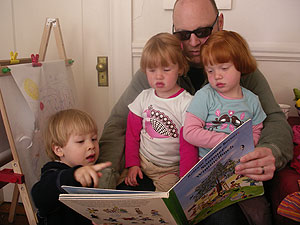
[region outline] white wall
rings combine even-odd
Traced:
[[[256,57],[260,69],[264,74],[268,81],[273,91],[275,97],[278,103],[286,103],[293,106],[295,104],[293,100],[294,95],[292,89],[295,87],[300,88],[300,27],[299,18],[300,0],[289,0],[283,1],[275,0],[232,0],[231,10],[219,10],[224,14],[225,22],[224,29],[237,31],[247,40],[254,56]],[[139,68],[139,60],[143,46],[148,39],[156,33],[166,31],[171,32],[172,18],[172,11],[162,9],[164,1],[158,0],[133,0],[133,72]],[[297,115],[296,110],[292,106],[291,115]]]

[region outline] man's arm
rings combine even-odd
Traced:
[[[291,160],[293,156],[293,152],[292,131],[285,117],[285,116],[276,102],[271,90],[266,79],[258,69],[254,73],[247,75],[242,76],[241,81],[241,85],[254,93],[258,96],[262,106],[267,116],[263,123],[264,127],[262,131],[260,139],[258,145],[255,147],[265,147],[271,149],[276,161],[275,163],[276,169],[281,169]]]
[[[108,161],[112,162],[112,166],[115,171],[115,179],[118,179],[119,175],[124,167],[124,154],[125,136],[127,120],[128,113],[129,111],[128,106],[138,95],[141,91],[150,87],[148,83],[147,78],[145,74],[139,70],[134,76],[131,82],[118,101],[113,108],[111,113],[109,117],[104,126],[104,129],[101,137],[99,141],[100,151],[98,162],[104,162]]]

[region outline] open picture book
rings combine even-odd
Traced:
[[[246,154],[254,150],[252,130],[252,123],[249,119],[218,144],[167,192],[133,191],[127,191],[104,189],[63,186],[61,187],[69,194],[61,194],[59,200],[84,216],[99,224],[151,224],[155,225],[162,224],[196,224],[208,216],[225,207],[240,201],[258,196],[263,195],[264,191],[262,182],[255,181],[247,177],[235,174],[235,166],[239,164],[240,158]]]

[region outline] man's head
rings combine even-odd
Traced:
[[[196,67],[200,67],[200,49],[202,44],[206,41],[209,36],[210,30],[213,32],[223,29],[223,16],[221,13],[218,17],[218,10],[214,0],[177,0],[174,6],[173,15],[174,32],[185,31],[195,31],[193,32],[186,32],[183,37],[179,32],[175,35],[181,39],[183,44],[185,54],[188,58],[191,65]],[[200,28],[208,28],[205,30],[196,30]],[[197,37],[196,34],[202,36],[204,35],[206,37]],[[183,40],[184,36],[185,38],[190,37],[187,40]]]

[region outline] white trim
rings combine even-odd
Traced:
[[[299,62],[300,60],[300,42],[299,44],[295,43],[292,44],[288,43],[270,43],[266,42],[268,43],[250,43],[249,45],[252,53],[255,58],[259,61],[273,61],[292,62]]]
[[[146,42],[133,42],[132,45],[132,57],[141,57],[142,51],[144,46]]]
[[[176,0],[163,0],[163,9],[166,10],[173,10],[173,7]]]
[[[110,109],[113,107],[125,89],[128,85],[132,78],[132,56],[131,52],[132,32],[132,0],[115,0],[110,2],[110,14],[111,30],[110,34],[111,42],[111,50],[109,59],[110,80],[110,84],[109,85],[114,88],[110,88]]]
[[[258,61],[272,61],[293,62],[300,62],[300,44],[294,44],[292,45],[288,43],[251,43],[253,44],[249,44],[251,51],[253,55],[256,59]],[[142,52],[143,47],[145,43],[139,42],[134,42],[136,43],[132,43],[132,57],[140,57]]]
[[[228,10],[232,9],[232,1],[230,0],[216,0],[216,4],[218,9],[221,10]]]
[[[261,51],[259,50],[255,51],[256,50],[252,51],[253,56],[255,57],[257,61],[272,61],[289,62],[300,62],[300,52],[294,52],[276,51]]]

